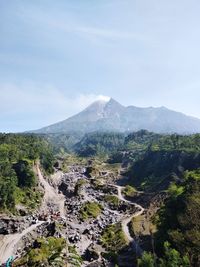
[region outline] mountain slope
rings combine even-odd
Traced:
[[[133,106],[124,107],[118,102],[111,98],[108,102],[104,101],[97,101],[92,104],[81,112],[65,120],[35,131],[37,133],[64,133],[77,132],[86,133],[96,131],[118,131],[122,132],[133,131],[144,129],[155,132],[162,133],[173,133],[173,132],[185,134],[200,132],[200,120],[196,118],[184,115],[183,113],[173,111],[164,107],[156,108],[151,107],[147,108],[141,108]]]

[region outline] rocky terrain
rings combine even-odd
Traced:
[[[34,241],[39,237],[46,237],[51,236],[58,237],[62,237],[67,240],[68,245],[74,247],[79,255],[84,259],[80,266],[110,266],[108,262],[102,257],[102,253],[107,252],[101,241],[103,231],[110,225],[120,224],[126,240],[127,244],[132,251],[139,255],[142,255],[142,249],[131,234],[129,225],[133,218],[139,216],[145,212],[144,208],[131,200],[127,200],[122,193],[124,188],[116,184],[116,176],[113,181],[113,174],[105,169],[99,178],[88,174],[87,168],[91,167],[74,164],[68,167],[68,171],[65,173],[58,171],[50,178],[46,178],[42,174],[38,163],[35,169],[38,177],[40,188],[44,193],[43,201],[40,208],[34,214],[21,217],[16,217],[10,218],[4,215],[0,219],[0,263],[2,264],[6,262],[10,256],[19,259],[25,255],[29,249],[33,247]],[[118,201],[117,206],[113,201],[109,201],[113,198]],[[128,264],[123,266],[129,266]]]

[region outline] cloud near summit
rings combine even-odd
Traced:
[[[99,94],[89,94],[77,93],[74,97],[70,97],[65,95],[62,90],[51,85],[46,85],[42,84],[38,85],[29,83],[19,86],[14,84],[0,84],[0,97],[1,101],[0,110],[0,117],[2,122],[6,118],[15,116],[19,117],[19,124],[18,131],[25,130],[24,127],[21,130],[20,121],[24,120],[28,115],[31,124],[26,128],[31,129],[38,128],[47,124],[50,123],[50,124],[67,118],[82,110],[95,101],[100,100],[108,101],[110,97]],[[10,129],[5,130],[9,131]]]

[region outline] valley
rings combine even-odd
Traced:
[[[198,255],[199,245],[193,246],[193,242],[198,244],[199,210],[199,160],[200,156],[199,135],[183,136],[154,134],[143,130],[126,136],[118,133],[92,133],[84,137],[74,145],[73,152],[58,146],[63,137],[57,137],[58,143],[50,142],[48,136],[26,135],[0,135],[0,157],[1,163],[0,174],[0,262],[1,266],[28,267],[48,266],[63,267],[79,266],[90,267],[106,266],[111,267],[144,267],[147,261],[158,267],[164,267],[172,256],[177,263],[176,267],[197,267],[199,262]],[[187,246],[183,246],[184,238],[188,241]]]
[[[65,226],[58,234],[68,239],[69,244],[75,245],[77,252],[83,256],[91,248],[97,246],[98,250],[96,254],[98,264],[103,264],[100,252],[106,250],[100,245],[101,235],[104,229],[111,224],[120,223],[127,243],[136,245],[133,237],[131,236],[128,225],[132,218],[138,216],[144,212],[144,209],[138,204],[125,199],[122,194],[123,187],[107,181],[109,175],[106,170],[104,170],[106,174],[102,181],[101,188],[95,188],[92,184],[92,179],[87,177],[85,174],[85,170],[87,166],[81,166],[77,165],[69,166],[69,173],[58,172],[58,176],[55,184],[50,185],[50,184],[43,176],[38,162],[36,168],[37,175],[40,185],[44,189],[44,194],[41,206],[39,209],[34,215],[35,220],[33,224],[20,233],[8,235],[3,239],[1,240],[0,253],[1,263],[6,262],[11,255],[15,258],[19,258],[23,256],[25,252],[22,246],[24,245],[22,239],[31,232],[35,231],[36,236],[39,237],[43,232],[42,228],[55,222],[59,222]],[[101,212],[95,219],[94,217],[89,220],[84,221],[84,219],[80,217],[80,209],[85,203],[97,203],[101,205]],[[104,199],[106,194],[103,192],[105,188],[109,193],[118,198],[118,200],[127,205],[126,209],[132,212],[129,214],[121,210],[110,209]],[[88,256],[85,261],[83,261],[82,266],[87,266],[92,261],[92,257]],[[75,188],[79,181],[85,181],[82,185],[80,184],[79,192],[75,193]],[[37,229],[40,226],[39,236],[37,236]],[[18,246],[20,242],[20,251],[19,253]],[[116,176],[114,180],[118,180]],[[66,189],[58,189],[61,187]],[[68,196],[71,194],[70,199]]]

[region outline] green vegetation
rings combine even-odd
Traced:
[[[100,213],[101,213],[103,208],[99,203],[95,202],[87,202],[85,203],[84,203],[80,210],[80,215],[83,220],[91,219],[92,218],[97,218]]]
[[[118,197],[113,195],[105,195],[105,201],[112,207],[110,208],[117,209],[119,207],[120,201]]]
[[[68,258],[67,262],[69,263],[71,267],[81,267],[83,260],[79,254],[77,252],[75,248],[76,247],[70,246],[68,248]]]
[[[64,154],[73,152],[73,148],[76,143],[80,141],[80,140],[83,136],[83,134],[76,132],[72,132],[74,133],[65,133],[67,134],[61,133],[41,134],[40,136],[45,139],[50,143],[52,144],[54,154],[61,155],[66,155]]]
[[[152,133],[145,130],[140,130],[142,131],[135,132],[128,135],[125,139],[125,143],[126,149],[133,150],[138,150],[165,151],[170,151],[172,150],[190,152],[195,152],[193,151],[199,152],[200,150],[200,134],[188,135],[180,135],[176,134],[168,135],[164,135]]]
[[[172,150],[188,152],[200,152],[200,134],[190,135],[186,136],[174,134],[170,135],[163,135],[150,132],[146,130],[140,130],[140,131],[131,133],[128,135],[122,133],[112,132],[109,133],[105,132],[94,132],[83,135],[81,133],[75,132],[68,134],[47,134],[41,135],[44,139],[48,140],[52,144],[54,152],[60,155],[74,152],[83,157],[98,156],[103,157],[107,156],[111,156],[111,161],[116,162],[121,162],[122,156],[121,151],[128,151],[135,152],[133,160],[137,159],[140,155],[148,150],[151,151],[170,151]]]
[[[79,195],[80,194],[80,190],[84,187],[83,186],[87,184],[87,180],[83,179],[79,179],[76,184],[75,186],[74,193],[75,195]]]
[[[156,225],[152,222],[151,218],[146,218],[146,216],[145,215],[142,215],[135,217],[131,220],[130,227],[130,232],[131,232],[133,236],[141,236],[143,237],[151,235],[151,234],[156,232]]]
[[[124,142],[124,134],[118,133],[110,133],[94,132],[96,133],[91,133],[87,134],[82,138],[80,142],[78,142],[75,146],[75,150],[78,155],[81,156],[89,157],[94,156],[104,157],[112,153],[123,146]]]
[[[14,193],[14,195],[15,205],[19,204],[24,206],[26,208],[31,210],[35,210],[40,204],[42,200],[43,194],[43,193],[38,190],[37,190],[34,188],[25,188],[21,189],[18,187],[16,187]]]
[[[154,267],[155,265],[155,263],[154,258],[152,254],[147,252],[144,252],[141,258],[142,259],[138,259],[138,267]]]
[[[179,252],[181,256],[188,255],[190,262],[192,266],[198,266],[200,263],[200,257],[199,259],[200,251],[200,211],[199,207],[200,203],[200,182],[199,175],[200,171],[198,170],[195,172],[187,172],[184,181],[181,185],[176,187],[176,190],[170,190],[171,195],[164,206],[159,212],[159,216],[157,222],[158,227],[158,231],[156,235],[156,241],[158,253],[162,253],[164,252],[160,249],[166,240],[170,242],[175,249]]]
[[[171,183],[171,184],[168,189],[168,192],[171,197],[171,198],[175,198],[175,199],[184,192],[184,187],[179,185],[179,186],[175,184],[177,183]]]
[[[135,195],[136,191],[136,190],[133,186],[127,185],[126,186],[123,190],[123,194],[127,197],[133,197]]]
[[[32,164],[30,163],[26,160],[20,160],[15,164],[13,164],[13,169],[15,170],[18,180],[18,187],[34,187],[36,184],[36,180],[35,175],[32,169]]]
[[[67,154],[69,153],[59,153],[59,154],[55,156],[62,162],[61,169],[62,169],[64,173],[66,169],[67,172],[68,170],[68,166],[70,166],[74,164],[75,163],[81,166],[83,166],[87,165],[87,163],[88,159],[83,157],[78,157],[80,156],[76,155],[73,153]]]
[[[143,130],[126,136],[124,146],[126,151],[129,151],[127,158],[131,166],[130,168],[129,175],[131,177],[133,185],[142,189],[143,190],[150,190],[154,191],[167,189],[171,182],[177,178],[183,178],[184,170],[193,170],[199,168],[200,156],[200,134],[196,134],[187,136],[183,136],[175,134],[169,135],[163,135],[151,133]]]
[[[200,208],[200,134],[187,136],[154,134],[146,131],[140,131],[128,135],[113,133],[97,133],[87,134],[74,146],[72,137],[68,137],[63,134],[58,147],[54,147],[54,151],[58,156],[58,164],[62,162],[61,168],[67,171],[67,166],[76,162],[81,165],[88,166],[87,175],[92,178],[90,183],[96,190],[100,189],[106,194],[104,199],[111,208],[117,209],[120,204],[119,199],[111,194],[105,182],[108,177],[114,180],[117,175],[122,161],[125,166],[130,167],[127,174],[130,178],[130,184],[125,187],[123,193],[127,198],[136,196],[136,188],[148,191],[147,198],[153,193],[162,191],[161,197],[168,196],[163,205],[154,217],[154,225],[145,218],[145,214],[134,218],[130,224],[133,234],[141,236],[142,244],[145,248],[145,242],[150,242],[146,247],[150,249],[152,244],[149,240],[153,237],[155,250],[153,254],[146,251],[138,262],[139,267],[179,267],[200,266]],[[52,150],[47,141],[52,139],[56,142],[56,136],[42,138],[34,135],[24,135],[0,134],[0,211],[7,211],[16,212],[15,207],[17,203],[34,210],[39,204],[42,196],[37,189],[37,178],[32,170],[36,161],[40,160],[42,166],[46,173],[52,173],[54,160]],[[39,239],[32,250],[23,258],[18,261],[18,266],[55,266],[65,266],[66,263],[61,252],[65,250],[66,245],[62,239],[47,239]],[[115,258],[127,248],[128,243],[119,223],[108,227],[103,231],[101,242],[106,250],[107,256]],[[103,208],[98,202],[85,202],[80,210],[80,219],[85,220],[96,218],[102,213]],[[69,247],[69,255],[68,260],[72,266],[81,266],[82,260],[73,247]],[[87,182],[80,178],[75,187],[75,195]],[[67,146],[71,142],[70,149],[78,154],[66,154]]]
[[[132,182],[134,186],[138,187],[144,190],[150,190],[154,191],[159,190],[163,190],[167,189],[171,182],[178,180],[176,178],[183,179],[185,170],[194,170],[199,167],[200,157],[200,153],[192,152],[186,152],[180,151],[173,150],[169,151],[147,151],[143,157],[139,160],[133,163],[129,173],[132,178]]]
[[[46,266],[67,267],[66,256],[67,249],[67,245],[65,240],[66,239],[62,238],[46,237],[48,238],[41,238],[37,239],[34,243],[34,248],[29,251],[24,257],[18,260],[14,263],[14,267],[23,266],[30,266],[35,267]]]
[[[109,171],[117,174],[119,172],[121,165],[121,163],[109,163],[111,164],[107,163],[104,163],[102,167],[107,170]]]
[[[33,169],[35,162],[39,159],[43,168],[47,173],[51,173],[53,169],[53,160],[54,160],[51,148],[48,143],[44,140],[34,135],[16,134],[0,134],[0,210],[9,210],[13,212],[15,211],[15,205],[20,203],[25,204],[30,208],[37,207],[37,196],[40,200],[39,194],[34,193],[34,188],[37,182]]]
[[[95,178],[100,176],[100,173],[99,166],[93,162],[93,165],[92,166],[88,166],[86,169],[86,175],[90,178]]]
[[[111,252],[116,254],[119,252],[128,245],[128,241],[127,241],[123,231],[122,232],[121,224],[119,223],[117,224],[108,226],[104,231],[102,235],[101,242],[108,252]]]
[[[141,267],[190,267],[190,263],[188,257],[186,256],[181,257],[180,253],[176,250],[172,248],[168,242],[165,242],[164,245],[164,254],[162,258],[158,258],[153,255],[153,254],[146,252],[144,252],[144,253],[140,259],[138,259],[138,266]]]
[[[126,150],[131,150],[142,151],[147,150],[151,143],[157,141],[161,136],[161,135],[146,131],[147,130],[139,130],[141,131],[130,133],[125,139],[125,144]]]

